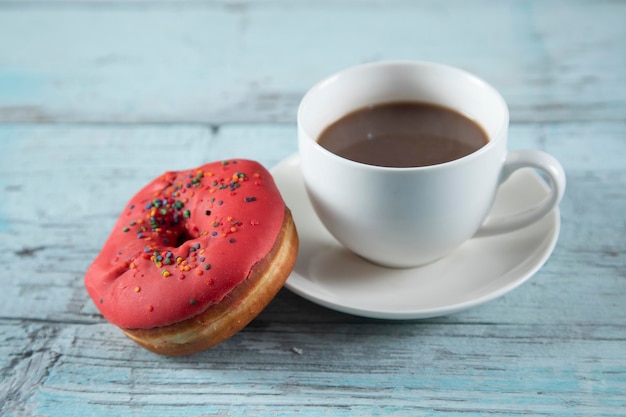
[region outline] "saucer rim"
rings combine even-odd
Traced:
[[[320,286],[293,270],[283,286],[292,292],[310,301],[327,308],[343,313],[368,318],[390,320],[416,320],[443,316],[452,314],[481,305],[498,298],[519,287],[537,273],[545,264],[553,252],[559,237],[561,225],[560,208],[557,206],[544,217],[550,219],[548,224],[545,228],[546,232],[540,245],[526,259],[536,258],[532,265],[525,269],[515,278],[507,280],[507,284],[474,298],[460,302],[428,308],[406,309],[396,310],[392,309],[366,308],[343,303],[335,298],[323,297],[323,291],[312,292],[305,287],[309,285],[299,285],[299,281],[303,282],[323,290],[325,286]],[[289,165],[299,165],[299,155],[295,153],[281,160],[270,169],[271,175],[276,176],[278,171]],[[548,189],[546,184],[536,172],[530,172],[531,176],[543,186]],[[496,279],[505,276],[500,274]]]

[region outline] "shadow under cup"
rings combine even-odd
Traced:
[[[475,234],[491,208],[499,185],[503,179],[503,167],[507,154],[506,146],[509,115],[506,103],[496,90],[480,79],[462,70],[439,64],[420,62],[384,62],[357,66],[338,73],[316,84],[302,99],[298,112],[298,136],[302,173],[311,203],[322,223],[339,242],[357,254],[375,263],[392,267],[412,267],[429,263],[446,255]],[[478,150],[462,158],[436,165],[405,168],[391,168],[364,164],[339,157],[318,144],[317,139],[327,127],[349,113],[367,106],[395,102],[418,102],[447,107],[468,117],[481,126],[488,137],[488,143]]]

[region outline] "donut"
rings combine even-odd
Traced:
[[[128,337],[150,351],[169,356],[188,355],[208,349],[229,338],[243,328],[261,312],[282,287],[294,266],[298,247],[298,236],[290,211],[286,206],[270,173],[259,162],[239,159],[214,162],[190,170],[166,172],[141,189],[126,206],[101,250],[86,272],[84,280],[87,292],[104,318],[121,329]]]

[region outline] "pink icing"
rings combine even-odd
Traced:
[[[282,227],[285,205],[269,172],[257,162],[246,160],[231,160],[207,164],[192,170],[165,173],[147,185],[132,198],[121,215],[103,248],[86,273],[85,286],[93,301],[107,320],[122,328],[151,328],[169,325],[195,316],[221,300],[234,288],[248,277],[254,264],[265,257],[271,249]]]

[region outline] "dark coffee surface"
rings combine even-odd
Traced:
[[[318,139],[320,145],[332,152],[347,159],[371,165],[394,167],[412,167],[433,165],[448,162],[465,156],[479,149],[488,142],[487,135],[481,127],[469,118],[451,109],[429,104],[410,102],[399,102],[377,105],[357,110],[343,117],[324,130]]]

